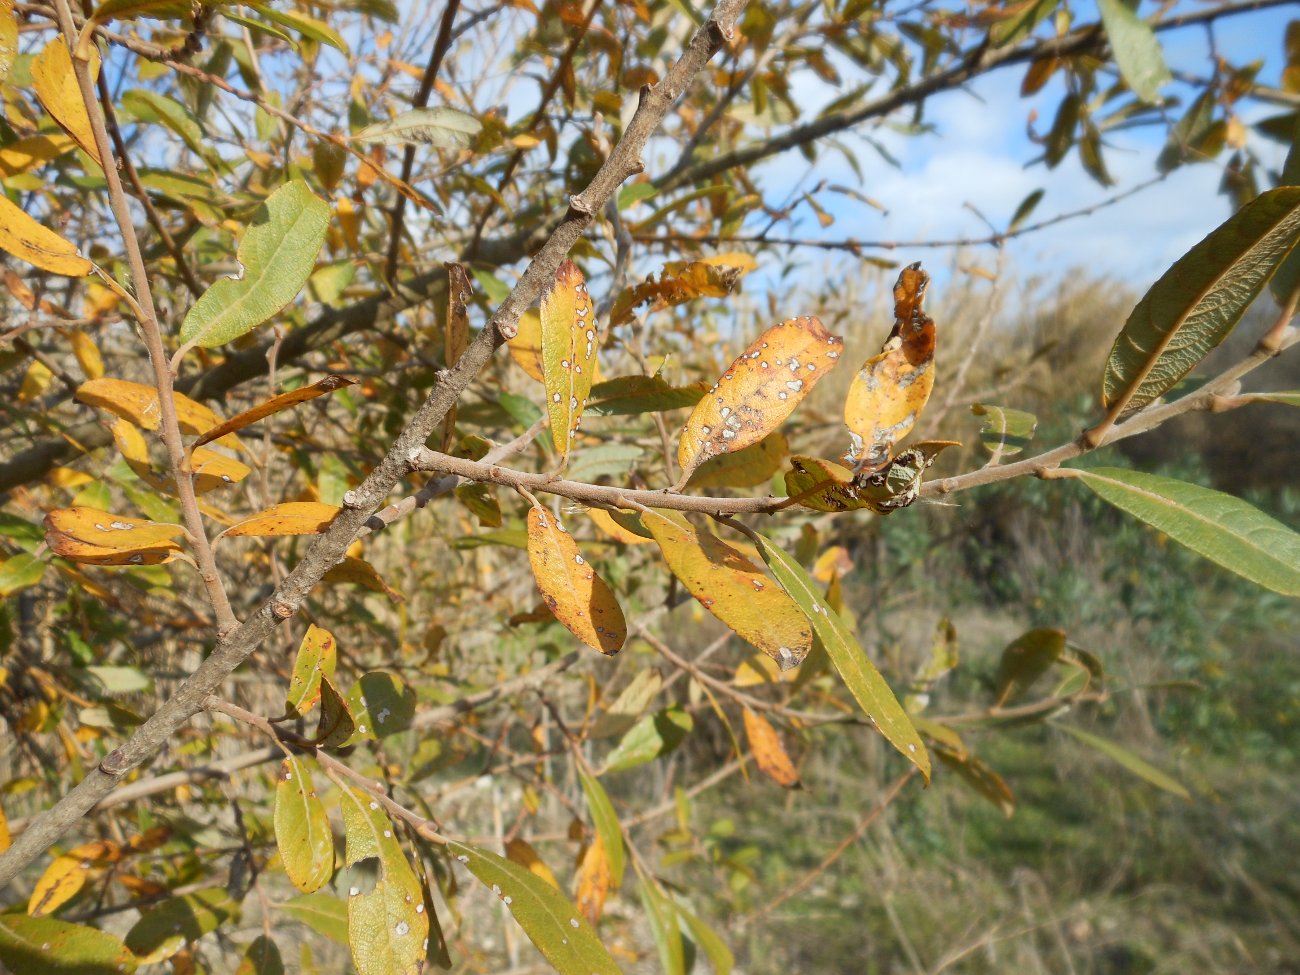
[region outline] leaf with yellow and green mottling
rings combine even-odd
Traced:
[[[324,806],[316,794],[307,761],[302,756],[288,756],[282,763],[275,792],[273,820],[277,845],[283,864],[291,882],[302,892],[310,893],[324,886],[334,874],[334,843]]]
[[[599,345],[599,329],[593,305],[581,272],[571,261],[566,260],[558,267],[553,285],[543,298],[541,305],[541,346],[544,381],[552,437],[557,453],[567,458],[578,429],[592,385]]]

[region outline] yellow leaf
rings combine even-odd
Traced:
[[[694,409],[680,435],[677,458],[684,479],[709,458],[754,445],[778,427],[820,380],[838,363],[843,340],[828,333],[816,317],[802,317],[776,324],[759,337],[729,368]]]
[[[182,526],[175,524],[163,524],[115,514],[95,508],[79,506],[52,510],[45,515],[44,523],[47,530],[58,532],[74,540],[98,547],[123,551],[132,551],[164,545],[185,534]]]
[[[74,277],[85,276],[91,272],[92,263],[80,255],[75,245],[41,224],[5,197],[0,196],[0,248],[20,259],[50,273]]]
[[[850,447],[843,459],[858,469],[878,469],[888,462],[895,446],[911,429],[919,417],[931,394],[935,376],[933,361],[936,341],[935,324],[922,309],[929,277],[917,263],[904,268],[895,286],[895,325],[880,354],[866,361],[851,384],[845,406],[845,422],[850,434]]]
[[[506,343],[512,360],[532,378],[539,382],[545,382],[542,362],[541,339],[541,319],[539,313],[530,309],[519,318],[517,335]]]
[[[608,511],[598,508],[590,508],[588,513],[592,520],[602,532],[620,543],[634,545],[651,543],[652,539],[629,529],[622,524]]]
[[[104,373],[104,366],[101,354],[92,336],[82,330],[71,330],[67,335],[74,355],[87,379],[92,380],[101,378]]]
[[[783,433],[774,432],[755,444],[734,452],[714,457],[697,468],[688,482],[689,486],[702,489],[721,487],[752,487],[767,483],[781,468],[789,452],[788,442]]]
[[[0,175],[7,177],[17,175],[39,167],[63,155],[75,146],[75,141],[60,133],[52,135],[39,135],[23,138],[0,150]]]
[[[116,861],[121,857],[120,847],[110,841],[93,841],[79,846],[56,858],[37,882],[29,899],[28,915],[38,917],[52,913],[75,896],[85,884],[93,868]]]
[[[777,784],[785,788],[800,788],[800,778],[776,731],[765,718],[746,707],[743,711],[743,719],[747,738],[760,770]]]
[[[221,487],[241,482],[251,473],[251,468],[236,459],[206,448],[199,448],[193,451],[190,461],[194,477],[194,489],[197,494],[204,494]]]
[[[382,593],[394,602],[401,602],[404,598],[401,593],[389,586],[375,568],[369,563],[359,558],[347,556],[342,561],[329,569],[323,577],[323,581],[328,583],[355,584],[371,591]]]
[[[626,639],[626,625],[622,611],[612,591],[579,552],[577,545],[559,520],[538,505],[529,509],[527,521],[529,559],[537,586],[556,619],[587,645],[606,654],[618,653]]]
[[[626,290],[620,294],[611,311],[611,323],[620,324],[631,319],[633,309],[642,304],[648,304],[648,313],[679,305],[701,297],[725,297],[733,291],[740,278],[758,266],[752,256],[737,252],[733,252],[693,261],[667,262],[658,278],[652,276],[644,282]]]
[[[77,488],[93,481],[93,477],[87,473],[67,467],[56,467],[51,470],[47,480],[54,486],[70,490]]]
[[[194,443],[195,448],[217,440],[226,435],[242,429],[266,417],[344,387],[354,385],[354,381],[341,375],[331,374],[316,382],[298,389],[278,395],[207,430]]]
[[[743,639],[761,650],[784,670],[797,666],[812,648],[812,631],[806,617],[789,596],[741,551],[712,535],[697,532],[680,513],[656,509],[643,513],[642,522],[653,535],[671,571],[700,604]]]
[[[0,809],[0,854],[8,849],[11,844],[11,837],[7,819],[1,806]],[[3,686],[4,681],[0,679],[0,686]]]
[[[608,855],[602,839],[598,833],[581,853],[577,870],[575,903],[580,912],[593,927],[597,925],[611,884],[611,870]]]
[[[540,857],[532,846],[522,839],[514,838],[507,843],[505,848],[506,858],[524,867],[554,888],[559,890],[560,886],[553,873]]]
[[[60,127],[102,168],[102,164],[92,130],[90,121],[73,68],[70,52],[62,36],[56,36],[32,62],[31,69],[34,90],[42,105]],[[95,47],[90,47],[90,66],[92,78],[97,76],[99,68],[99,52]]]
[[[351,253],[357,253],[361,248],[359,237],[362,220],[362,215],[357,205],[347,197],[341,195],[336,198],[336,209],[337,219],[345,241]]]
[[[53,379],[53,373],[42,361],[32,361],[25,373],[17,394],[18,403],[29,403],[41,397],[49,388]]]
[[[813,578],[824,584],[830,584],[834,579],[846,574],[852,570],[854,564],[843,546],[836,545],[828,548],[818,557],[813,566],[812,571]]]
[[[341,509],[337,506],[316,502],[287,502],[278,504],[232,526],[222,534],[229,536],[280,536],[321,534]]]
[[[599,340],[593,305],[581,272],[572,262],[566,260],[559,266],[552,288],[544,295],[541,305],[541,340],[543,371],[551,433],[556,450],[563,457],[567,457],[573,439],[577,432],[592,383]]]
[[[77,399],[88,405],[108,411],[144,429],[157,430],[161,421],[158,394],[154,387],[121,379],[99,378],[81,384],[75,394]],[[179,428],[186,433],[203,434],[222,423],[221,417],[204,405],[176,391],[173,397]],[[239,450],[245,449],[243,443],[232,434],[218,440],[222,445]]]

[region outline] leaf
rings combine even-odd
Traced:
[[[299,896],[278,905],[279,910],[290,917],[306,925],[326,937],[340,944],[347,945],[347,906],[343,900],[328,893],[313,893]]]
[[[0,913],[0,962],[12,972],[48,975],[116,975],[135,971],[138,962],[118,938],[107,932],[83,925],[69,923],[50,918],[35,918],[19,913]]]
[[[654,884],[643,876],[639,878],[638,887],[644,909],[644,916],[650,927],[658,952],[662,972],[666,975],[687,975],[688,970],[685,958],[683,941],[674,903],[655,889]]]
[[[800,777],[775,729],[767,720],[746,706],[743,710],[743,720],[747,738],[759,769],[777,784],[785,788],[801,788]]]
[[[143,429],[157,430],[161,422],[161,412],[158,394],[154,387],[130,381],[110,378],[102,378],[85,382],[76,389],[75,396],[79,401],[96,408],[105,410]],[[173,393],[173,402],[179,428],[186,433],[201,434],[222,423],[221,418],[207,406],[179,393]],[[218,440],[221,445],[235,449],[243,449],[243,444],[233,434]]]
[[[622,883],[625,867],[625,854],[622,831],[615,811],[606,791],[597,778],[580,769],[579,776],[596,831],[603,843],[605,856],[607,857],[612,888],[617,891]]]
[[[313,41],[330,45],[346,55],[350,52],[347,43],[334,29],[324,22],[312,17],[296,12],[274,8],[262,3],[248,3],[248,7],[269,20],[292,30]]]
[[[794,601],[742,552],[712,534],[697,533],[681,513],[655,509],[642,512],[642,522],[653,535],[672,573],[705,608],[742,638],[762,651],[786,671],[795,667],[806,657],[812,645],[812,633],[808,621]]]
[[[43,521],[47,532],[58,532],[77,541],[102,548],[128,552],[159,548],[176,551],[179,547],[171,541],[185,534],[185,528],[175,524],[162,524],[115,514],[92,507],[79,506],[48,511]]]
[[[122,108],[141,121],[161,124],[177,135],[193,152],[201,157],[208,156],[208,147],[205,142],[205,133],[199,120],[181,103],[163,94],[145,89],[137,89],[124,92],[119,99]]]
[[[507,341],[508,350],[512,359],[525,373],[538,382],[545,382],[542,358],[541,317],[537,311],[530,309],[521,315],[516,336]]]
[[[636,722],[662,688],[663,680],[658,671],[653,669],[644,669],[639,672],[602,715],[592,725],[588,735],[590,739],[608,738],[626,733]]]
[[[698,383],[683,387],[674,387],[659,376],[633,375],[608,380],[595,385],[591,388],[587,412],[596,415],[639,415],[647,413],[664,412],[694,406],[705,396],[708,384]]]
[[[1134,308],[1111,349],[1103,381],[1103,401],[1109,407],[1127,398],[1125,413],[1137,410],[1164,394],[1230,333],[1273,273],[1300,240],[1300,187],[1282,187],[1262,193],[1191,249],[1163,275]]]
[[[985,417],[980,433],[982,446],[994,457],[991,463],[998,463],[1003,458],[1018,454],[1032,441],[1037,425],[1037,417],[1030,413],[1003,407],[976,403],[971,406],[972,414]]]
[[[1008,645],[1003,651],[995,681],[995,700],[999,707],[1021,698],[1034,683],[1045,674],[1064,652],[1066,644],[1066,633],[1061,629],[1041,628],[1026,632]]]
[[[37,557],[28,553],[21,553],[0,562],[0,597],[6,598],[18,592],[36,585],[40,582],[45,572],[46,564]]]
[[[353,685],[348,694],[348,706],[356,725],[356,734],[350,743],[354,744],[361,739],[375,740],[408,730],[416,710],[416,693],[399,676],[383,671],[373,671],[365,674]]]
[[[1053,727],[1065,732],[1110,758],[1130,772],[1158,788],[1190,801],[1191,796],[1187,789],[1179,782],[1126,749],[1111,741],[1091,734],[1069,725],[1053,723]]]
[[[1077,476],[1100,497],[1217,564],[1264,587],[1289,596],[1300,596],[1300,535],[1244,501],[1224,493],[1166,477],[1115,468],[1098,468],[1077,471]]]
[[[201,434],[195,442],[193,447],[200,447],[291,407],[348,386],[354,385],[355,381],[340,375],[331,374],[316,382],[298,389],[275,396],[259,405],[236,415]]]
[[[451,840],[447,845],[454,856],[481,882],[500,898],[528,936],[559,975],[621,975],[620,970],[593,932],[590,925],[581,920],[577,909],[559,892],[527,869],[496,854]]]
[[[470,147],[483,128],[481,122],[471,114],[445,107],[411,109],[403,112],[388,120],[367,126],[354,134],[352,140],[387,145],[429,145],[436,148],[459,149]]]
[[[815,582],[797,562],[762,535],[757,535],[760,552],[775,576],[808,617],[818,638],[847,687],[874,725],[894,747],[919,769],[928,782],[931,770],[929,757],[924,744],[890,688],[872,663],[842,619],[826,602]]]
[[[284,717],[304,717],[321,697],[321,675],[332,677],[336,666],[337,648],[335,639],[330,631],[311,624],[303,638],[296,653],[286,698]]]
[[[314,502],[285,502],[273,506],[226,529],[222,536],[254,536],[258,537],[320,534],[325,531],[341,509],[337,506]]]
[[[242,270],[238,277],[227,277],[211,285],[190,309],[181,326],[180,341],[213,349],[253,330],[292,302],[308,279],[323,244],[331,213],[329,205],[316,197],[302,180],[293,180],[280,187],[265,200],[238,246],[237,259]]]
[[[934,382],[935,323],[922,310],[930,276],[916,263],[903,269],[894,287],[895,323],[888,339],[877,356],[867,360],[852,381],[845,404],[844,419],[850,435],[850,447],[845,456],[845,463],[861,468],[877,469],[889,461],[895,446],[912,428],[928,401]]]
[[[332,566],[321,579],[324,583],[358,585],[368,590],[386,595],[393,603],[402,602],[404,598],[402,594],[387,583],[373,566],[364,560],[351,556],[345,556],[342,561]]]
[[[0,83],[4,82],[8,77],[17,55],[18,35],[18,27],[13,8],[13,0],[0,0]]]
[[[32,88],[41,104],[55,121],[95,163],[102,167],[102,162],[76,76],[67,44],[62,36],[55,36],[31,63]],[[100,58],[98,49],[92,46],[88,52],[89,62],[92,78],[98,75]]]
[[[778,428],[822,377],[838,363],[843,340],[828,333],[816,317],[804,317],[781,322],[766,331],[738,357],[694,409],[680,435],[677,458],[684,480],[708,459],[753,445]]]
[[[688,486],[701,489],[723,487],[752,487],[767,483],[782,467],[789,452],[788,442],[783,433],[773,432],[757,443],[736,452],[714,457],[698,467],[689,480]]]
[[[943,450],[959,444],[953,441],[918,441],[875,471],[866,470],[855,475],[848,469],[831,461],[799,455],[791,458],[791,470],[784,476],[787,495],[802,505],[818,510],[837,512],[865,508],[882,515],[910,506],[917,500],[925,471],[932,465]]]
[[[992,803],[1009,819],[1014,813],[1016,804],[1014,795],[1004,779],[988,765],[971,754],[936,744],[935,754],[942,764],[951,769],[978,794]]]
[[[28,902],[27,913],[34,917],[51,914],[68,902],[84,887],[92,870],[97,866],[121,860],[121,851],[117,844],[109,841],[93,841],[78,846],[55,858],[47,868],[34,886]]]
[[[348,932],[353,961],[359,975],[420,975],[426,957],[429,920],[421,885],[393,834],[392,824],[377,799],[351,788],[342,791],[341,803],[344,823],[346,864],[350,867],[348,894]]]
[[[334,841],[324,807],[315,792],[309,768],[305,759],[297,755],[287,757],[282,763],[276,786],[273,819],[277,848],[289,879],[301,892],[310,893],[319,889],[331,880],[334,869]]]
[[[623,443],[606,443],[586,448],[570,463],[566,476],[572,480],[594,482],[603,477],[623,478],[644,455],[644,450],[635,444]]]
[[[540,857],[532,846],[522,839],[516,837],[506,842],[506,855],[509,860],[525,868],[558,891],[560,886],[553,873]]]
[[[0,248],[12,255],[50,273],[72,277],[80,277],[90,274],[93,267],[92,263],[81,255],[75,245],[41,224],[5,197],[0,195]],[[57,44],[62,45],[62,40],[56,39]]]
[[[537,586],[547,605],[558,620],[585,644],[606,654],[618,653],[626,639],[626,625],[622,611],[613,593],[580,553],[576,544],[558,519],[539,506],[532,506],[529,511],[527,544],[530,563]]]
[[[280,952],[274,940],[264,935],[260,935],[251,942],[234,974],[237,975],[284,975],[284,967]]]
[[[727,253],[699,260],[668,262],[657,280],[652,276],[644,282],[626,290],[617,297],[610,314],[611,325],[616,325],[631,321],[636,306],[648,304],[647,314],[676,306],[701,297],[727,297],[743,276],[757,268],[757,262],[751,255],[740,253]]]
[[[1045,191],[1041,188],[1033,191],[1024,198],[1017,207],[1007,227],[1007,233],[1011,233],[1017,230],[1028,218],[1042,200]]]
[[[347,703],[337,689],[330,677],[322,674],[320,680],[320,689],[321,711],[314,740],[323,748],[336,748],[351,738],[355,730],[355,722]]]
[[[447,312],[444,333],[444,367],[449,368],[455,365],[469,344],[468,304],[472,299],[472,289],[465,265],[452,262],[445,265],[449,275]],[[444,453],[453,445],[456,419],[456,407],[454,402],[443,419],[443,434],[441,440],[441,448]]]
[[[644,717],[633,726],[607,757],[602,772],[608,773],[624,771],[651,761],[674,750],[693,729],[694,723],[689,713],[676,708],[668,708]]]
[[[628,517],[626,512],[613,512],[598,508],[590,508],[588,514],[599,529],[617,542],[634,545],[649,543],[652,539],[634,518]]]
[[[552,437],[557,453],[566,458],[579,426],[592,384],[599,340],[593,305],[581,272],[572,262],[566,260],[558,268],[553,285],[543,297],[541,304],[541,341],[543,372]]]
[[[222,887],[210,887],[193,893],[171,898],[147,909],[127,933],[125,943],[141,964],[148,964],[169,959],[187,945],[216,930],[219,925],[237,912],[238,905]]]
[[[1003,5],[1002,10],[1010,13],[990,26],[989,38],[994,48],[1001,47],[1021,41],[1031,33],[1035,27],[1056,9],[1061,0],[1021,0],[1021,2]]]
[[[1158,100],[1160,86],[1171,79],[1160,44],[1150,24],[1138,17],[1134,9],[1136,2],[1131,6],[1123,0],[1097,0],[1097,5],[1116,65],[1126,83],[1143,102],[1154,103]]]
[[[576,892],[575,903],[580,913],[593,927],[597,925],[610,889],[611,869],[603,837],[598,834],[580,850],[575,879]]]
[[[693,937],[713,966],[713,975],[730,975],[734,967],[735,961],[733,954],[722,941],[716,932],[698,917],[678,904],[674,906],[678,917],[685,921]]]

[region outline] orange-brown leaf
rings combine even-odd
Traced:
[[[779,585],[768,577],[758,565],[744,553],[715,536],[697,532],[679,512],[655,509],[643,513],[642,522],[653,535],[671,571],[703,606],[738,635],[768,655],[784,670],[797,666],[812,648],[812,631],[805,615]]]
[[[917,263],[904,268],[895,286],[895,325],[880,353],[865,362],[851,384],[845,406],[845,422],[850,434],[850,446],[845,456],[846,462],[860,469],[877,469],[889,461],[895,445],[911,430],[929,399],[934,383],[935,324],[922,310],[929,277]]]
[[[748,708],[742,710],[746,735],[760,770],[777,784],[785,788],[797,788],[801,785],[799,776],[777,732],[766,719]]]
[[[838,363],[843,341],[828,332],[816,317],[803,317],[782,322],[767,330],[730,366],[706,396],[696,405],[679,438],[678,461],[684,479],[709,458],[753,445],[778,428],[808,393]]]
[[[28,914],[34,917],[50,914],[69,901],[82,889],[94,869],[121,859],[121,849],[115,842],[103,840],[98,840],[83,844],[54,859],[36,884],[29,899]]]
[[[652,543],[652,539],[629,528],[622,522],[623,514],[617,519],[608,511],[598,508],[590,508],[587,513],[600,530],[616,541],[625,544],[635,545]]]
[[[626,623],[621,609],[611,590],[580,553],[576,543],[558,519],[538,505],[529,509],[527,521],[529,559],[537,586],[547,605],[562,624],[587,645],[606,654],[618,653],[626,639]]]
[[[336,506],[315,502],[287,502],[278,504],[236,524],[223,533],[229,536],[281,536],[321,534],[341,509]]]
[[[560,886],[553,873],[530,844],[519,838],[513,838],[506,844],[505,853],[508,859],[524,867],[559,891]]]
[[[647,311],[652,312],[682,304],[700,297],[725,297],[730,294],[740,279],[758,265],[751,255],[740,253],[727,253],[693,261],[667,262],[658,278],[652,276],[644,282],[628,289],[620,294],[611,312],[611,323],[620,324],[631,319],[633,309],[642,304],[649,304]]]
[[[577,888],[575,899],[577,908],[592,926],[596,926],[602,913],[611,883],[611,871],[608,857],[602,838],[597,834],[582,852],[576,875]]]
[[[591,387],[599,344],[598,328],[592,303],[582,274],[573,262],[565,260],[557,270],[554,284],[541,301],[541,342],[543,371],[552,438],[557,452],[563,457],[567,455],[578,429]]]
[[[193,446],[198,447],[219,439],[224,436],[244,428],[266,417],[344,387],[353,385],[354,381],[341,375],[331,374],[315,383],[276,396],[250,409],[240,413],[201,434]]]

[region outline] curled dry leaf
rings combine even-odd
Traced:
[[[606,654],[618,653],[626,639],[626,625],[623,613],[613,593],[580,553],[576,544],[559,519],[539,506],[532,506],[527,516],[527,547],[531,566],[538,589],[557,620],[587,645]]]
[[[309,535],[322,533],[340,511],[339,507],[318,502],[288,502],[275,505],[232,526],[222,534],[229,536],[274,536]]]
[[[889,461],[894,447],[912,428],[928,400],[934,384],[935,323],[922,311],[929,275],[916,263],[903,269],[894,288],[895,306],[895,325],[880,353],[865,363],[852,381],[845,406],[845,422],[850,434],[850,446],[844,460],[858,469],[877,469]]]
[[[316,382],[298,389],[278,395],[248,410],[242,412],[201,434],[193,446],[198,447],[216,440],[281,411],[347,386],[354,385],[354,381],[341,375],[331,374]]]
[[[922,441],[902,452],[879,469],[855,473],[832,461],[799,455],[791,458],[791,469],[785,476],[787,494],[803,506],[823,511],[834,512],[867,508],[878,514],[886,514],[911,505],[917,500],[924,474],[945,448],[960,445],[954,441]]]
[[[642,304],[649,304],[647,311],[652,312],[679,305],[701,297],[727,297],[742,277],[756,268],[757,263],[751,255],[734,252],[716,255],[695,261],[676,261],[666,263],[657,280],[653,275],[644,282],[627,289],[618,297],[611,312],[611,323],[620,324],[632,319],[633,309]]]
[[[784,788],[797,788],[801,785],[799,776],[776,730],[766,719],[749,708],[744,708],[743,718],[746,735],[760,771]]]
[[[543,371],[552,438],[557,452],[563,457],[567,457],[580,423],[592,384],[599,341],[594,309],[581,272],[573,262],[566,260],[558,268],[553,285],[541,301],[541,340]]]
[[[780,586],[773,582],[754,561],[737,548],[712,535],[697,532],[679,512],[654,509],[643,513],[642,522],[654,537],[671,571],[704,607],[743,639],[760,649],[784,670],[798,666],[812,647],[812,629],[806,616]]]
[[[764,333],[737,358],[694,409],[682,431],[678,448],[678,461],[684,480],[708,459],[758,443],[784,421],[821,378],[839,362],[843,339],[830,334],[816,317],[800,317],[777,324]]]

